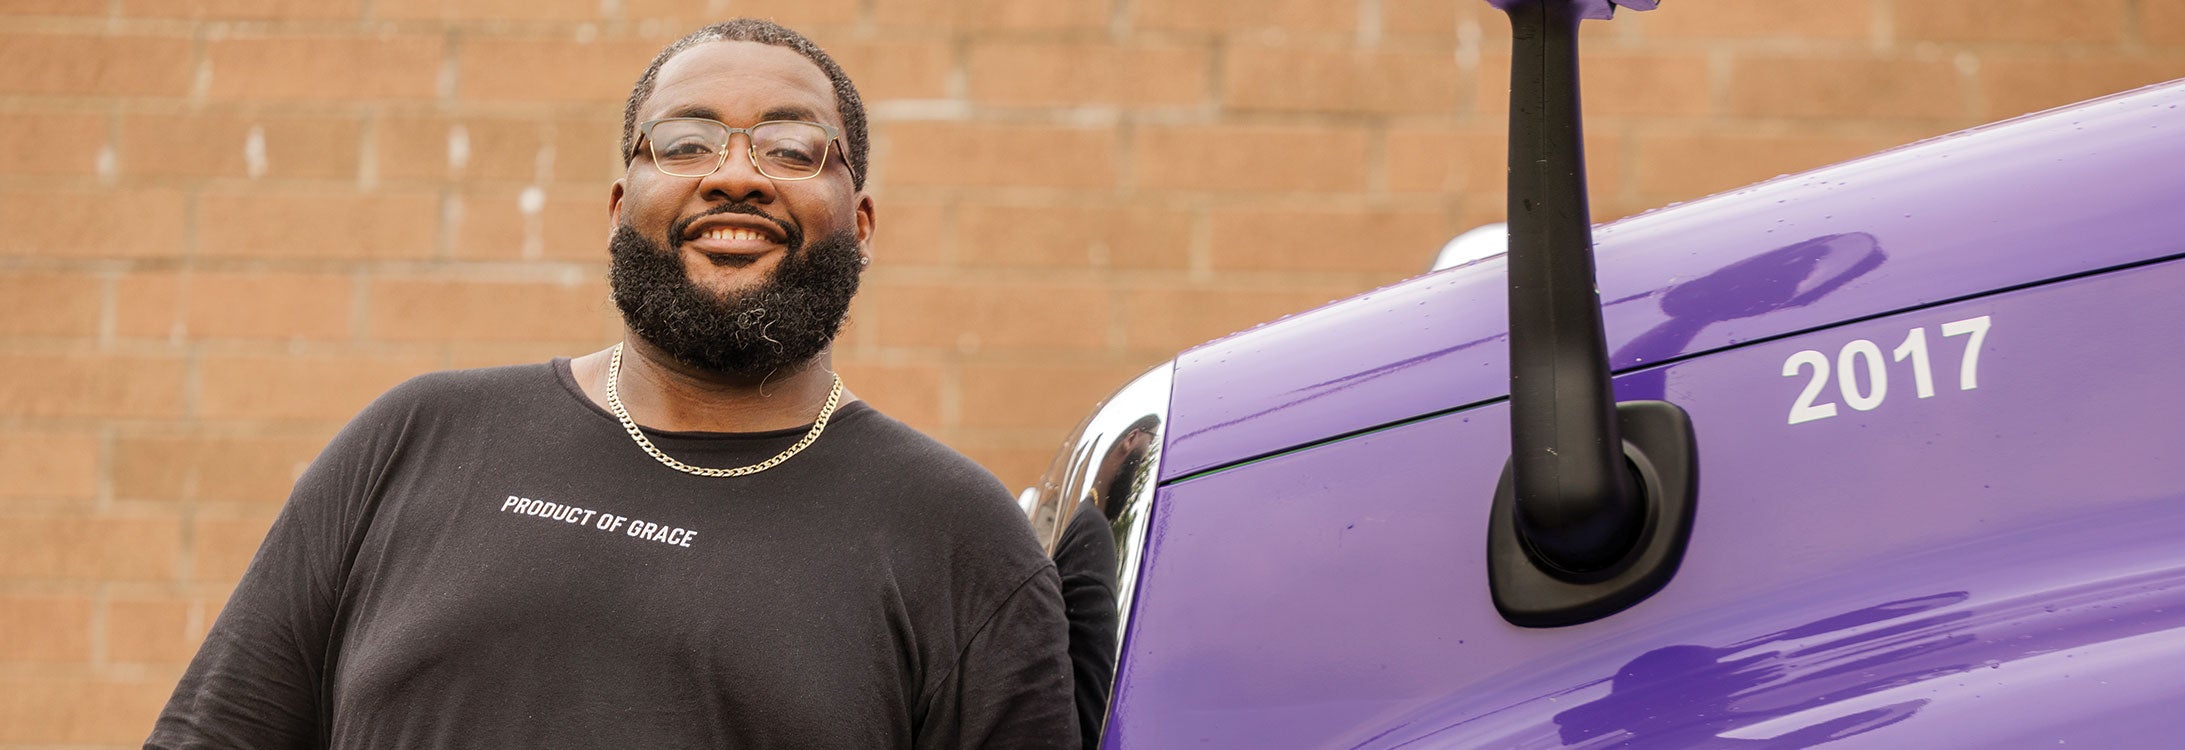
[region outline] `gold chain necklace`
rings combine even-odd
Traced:
[[[623,345],[619,341],[613,348],[606,387],[606,398],[608,405],[625,430],[646,453],[670,468],[693,475],[712,477],[738,477],[757,473],[781,464],[813,443],[821,435],[839,404],[844,384],[838,374],[833,376],[833,386],[828,398],[810,430],[795,444],[763,462],[732,469],[698,467],[685,464],[667,455],[652,444],[633,421],[619,399],[618,385]]]

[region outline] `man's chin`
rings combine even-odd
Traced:
[[[687,245],[670,252],[651,246],[625,225],[612,240],[610,279],[615,301],[630,329],[676,360],[699,369],[739,376],[778,374],[805,366],[827,347],[841,325],[858,284],[859,268],[854,242],[845,235],[806,246],[795,254],[779,251],[757,255],[743,268],[718,265]]]

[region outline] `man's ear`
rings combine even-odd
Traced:
[[[860,193],[857,200],[855,233],[860,256],[869,263],[873,255],[872,242],[876,226],[874,202],[869,194]]]
[[[616,179],[612,184],[610,191],[609,211],[610,217],[609,229],[611,237],[615,227],[620,227],[620,205],[625,194],[625,184],[627,177]]]

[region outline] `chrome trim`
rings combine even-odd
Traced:
[[[1146,547],[1173,380],[1174,361],[1158,365],[1121,388],[1093,411],[1059,447],[1053,463],[1036,485],[1021,492],[1019,500],[1037,537],[1063,577],[1071,621],[1073,659],[1080,670],[1080,688],[1088,678],[1108,691],[1109,698]],[[1085,657],[1096,654],[1106,661],[1104,674],[1086,672]],[[1113,643],[1088,636],[1103,631],[1113,622]],[[1113,592],[1113,603],[1096,593],[1103,588]]]

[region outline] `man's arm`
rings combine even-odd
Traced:
[[[915,744],[921,748],[1076,748],[1079,744],[1068,648],[1068,633],[1057,575],[1052,565],[1042,565],[1012,593],[967,643],[952,672],[931,698]]]
[[[345,578],[350,545],[361,518],[368,486],[399,431],[401,409],[384,396],[343,430],[302,476],[162,712],[145,746],[149,748],[279,748],[324,746],[326,739],[325,686],[338,599]]]

